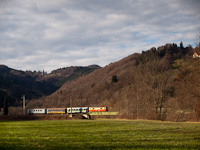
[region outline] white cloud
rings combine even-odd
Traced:
[[[153,46],[157,47],[166,43],[183,41],[184,45],[193,44],[196,34],[200,29],[200,4],[199,0],[179,0],[175,1],[171,0],[166,1],[154,0],[103,0],[99,1],[87,0],[79,0],[75,1],[65,0],[27,0],[23,1],[19,0],[14,1],[12,0],[1,0],[0,9],[0,64],[4,64],[17,69],[28,70],[45,70],[50,71],[57,68],[69,66],[97,64],[103,66],[127,56],[127,55],[149,49]]]

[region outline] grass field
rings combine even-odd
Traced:
[[[0,149],[54,149],[58,150],[63,149],[182,149],[200,149],[200,123],[176,123],[155,121],[133,120],[55,120],[45,120],[38,121],[0,121]]]

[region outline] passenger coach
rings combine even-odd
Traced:
[[[73,108],[69,107],[67,108],[67,112],[68,114],[75,113],[87,113],[88,111],[88,107],[71,107]]]
[[[46,114],[46,109],[29,109],[28,108],[27,113],[31,115],[32,114]]]
[[[47,108],[47,114],[66,114],[66,108]]]

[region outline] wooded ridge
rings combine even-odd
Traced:
[[[28,105],[29,108],[37,107],[41,108],[52,107],[70,107],[70,99],[72,102],[72,106],[107,106],[110,111],[118,111],[122,118],[152,119],[178,121],[199,120],[200,108],[199,110],[200,104],[200,59],[195,59],[192,57],[194,53],[199,51],[199,48],[183,47],[183,44],[179,46],[176,44],[168,44],[155,48],[151,48],[150,50],[144,51],[140,54],[133,54],[117,62],[110,64],[87,75],[67,83],[51,95],[35,100],[30,101]]]

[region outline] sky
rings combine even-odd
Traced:
[[[144,50],[148,50],[152,47],[156,47],[170,43],[180,43],[182,40],[185,47],[189,44],[194,45],[197,34],[200,30],[200,0],[0,0],[0,63],[18,70],[45,71],[50,72],[55,69],[72,66],[86,66],[96,64],[103,67],[111,63],[119,60],[134,53],[140,53]]]

